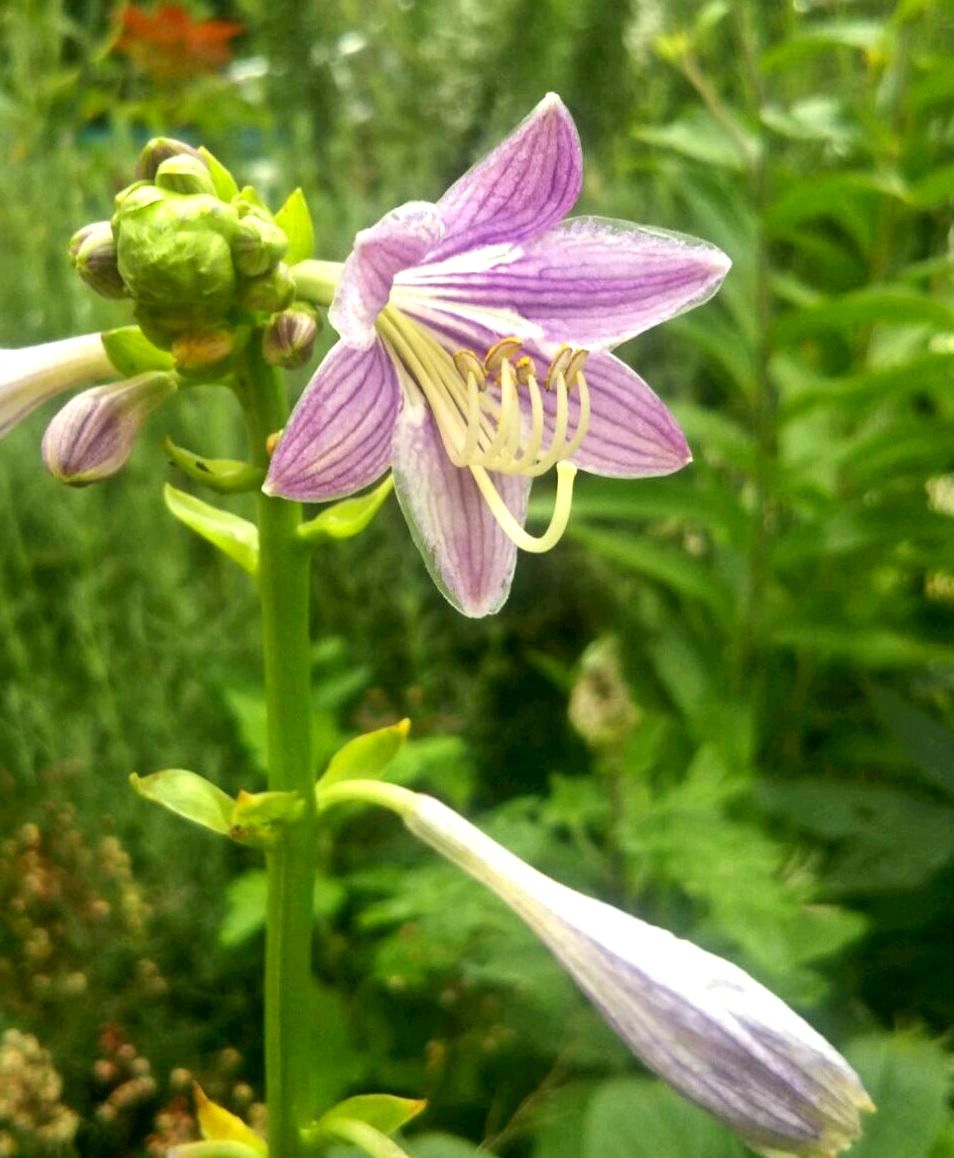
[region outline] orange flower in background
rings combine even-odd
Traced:
[[[128,56],[137,66],[157,80],[176,80],[201,72],[213,72],[228,64],[232,57],[232,40],[245,30],[240,22],[213,20],[195,20],[184,6],[177,4],[163,4],[151,11],[133,4],[127,4],[119,12],[120,32],[113,50]]]

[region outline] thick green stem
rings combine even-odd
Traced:
[[[313,893],[315,872],[315,812],[312,743],[309,622],[310,552],[296,536],[302,518],[300,505],[259,495],[260,577],[268,749],[268,788],[299,793],[305,802],[304,819],[288,826],[267,858],[268,880],[265,992],[265,1054],[270,1153],[281,1158],[295,1158],[302,1153],[299,1132],[313,1108],[305,1085],[309,1054],[315,1047],[313,1028],[303,1010],[310,1006]],[[259,342],[251,341],[243,397],[256,464],[267,465],[266,439],[284,425],[289,407],[281,373],[266,365],[258,354]]]

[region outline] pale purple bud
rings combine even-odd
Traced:
[[[47,400],[73,388],[94,383],[115,373],[98,332],[25,348],[0,351],[0,439],[31,412]]]
[[[736,966],[668,932],[554,882],[515,857],[437,800],[416,794],[399,808],[410,831],[493,891],[518,914],[545,943],[616,1032],[650,1069],[729,1126],[753,1149],[772,1158],[793,1155],[805,1158],[834,1158],[860,1135],[860,1111],[874,1108],[854,1071],[831,1045],[776,996]]]
[[[318,322],[314,310],[303,306],[294,307],[272,316],[263,334],[262,349],[264,360],[271,365],[292,369],[299,367],[311,358],[318,330]]]
[[[93,388],[78,395],[57,413],[47,428],[42,443],[42,457],[47,468],[59,481],[72,485],[84,485],[113,476],[126,464],[142,425],[150,414],[161,406],[176,390],[175,376],[167,372],[151,371],[126,380]]]

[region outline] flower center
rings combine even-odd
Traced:
[[[469,469],[500,526],[521,549],[540,553],[555,545],[567,526],[576,467],[568,460],[578,451],[587,433],[590,414],[589,392],[583,370],[587,352],[563,347],[550,363],[541,383],[536,364],[530,356],[520,356],[521,344],[516,338],[505,338],[495,344],[482,360],[470,349],[451,355],[427,330],[390,305],[377,318],[379,332],[428,404],[450,461],[456,466]],[[557,470],[557,494],[549,528],[541,537],[530,536],[513,518],[487,471],[537,477],[555,466]],[[570,394],[576,390],[579,403],[571,423]],[[552,395],[552,405],[546,405],[544,394]]]

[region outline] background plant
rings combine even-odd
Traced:
[[[0,12],[0,237],[0,340],[7,347],[120,321],[120,312],[88,297],[69,275],[64,243],[124,182],[139,145],[157,127],[202,141],[268,192],[303,184],[327,253],[346,254],[353,231],[404,198],[434,194],[550,87],[566,98],[585,133],[589,206],[711,238],[734,257],[734,273],[715,304],[633,344],[635,365],[674,406],[698,453],[694,467],[675,478],[631,485],[581,479],[570,540],[551,556],[523,560],[509,605],[494,621],[473,625],[450,615],[408,546],[398,512],[386,509],[363,538],[324,549],[318,605],[321,745],[409,713],[416,722],[404,775],[478,815],[498,838],[545,869],[730,954],[845,1041],[882,1109],[856,1153],[906,1158],[954,1154],[941,1046],[953,1013],[947,966],[953,867],[951,421],[954,310],[949,233],[954,187],[954,23],[942,0],[811,5],[430,0],[190,7],[191,18],[242,21],[232,65],[169,89],[111,49],[114,16],[105,5],[36,0]],[[141,951],[168,984],[170,997],[137,992],[133,965],[107,957],[89,973],[84,1020],[51,1019],[48,1005],[5,991],[0,1015],[52,1051],[65,1105],[94,1122],[97,1028],[129,994],[129,1029],[162,1009],[156,1087],[125,1140],[79,1128],[76,1147],[144,1145],[175,1065],[198,1070],[226,1043],[257,1058],[261,881],[249,860],[145,812],[121,790],[128,770],[188,761],[230,788],[257,784],[262,729],[251,596],[242,578],[166,518],[155,484],[162,452],[146,438],[122,481],[66,494],[35,470],[38,420],[5,441],[0,489],[0,763],[7,772],[3,833],[11,840],[70,801],[85,847],[95,848],[108,810],[151,915]],[[314,1075],[317,1101],[381,1083],[432,1099],[426,1126],[519,1158],[573,1158],[734,1152],[724,1135],[639,1076],[548,961],[493,902],[411,847],[387,819],[352,817],[316,901],[326,1049],[337,1065]],[[573,690],[631,698],[636,716],[612,745],[584,739],[565,718]],[[185,444],[241,447],[237,430],[213,429],[199,399],[180,430]],[[417,1143],[423,1158],[471,1153],[445,1137]],[[604,635],[615,635],[619,665],[588,652]],[[0,886],[11,897],[25,877],[14,856]],[[18,961],[15,936],[3,931],[3,959]],[[78,873],[90,896],[101,886],[92,868]],[[75,761],[75,776],[43,773]]]

